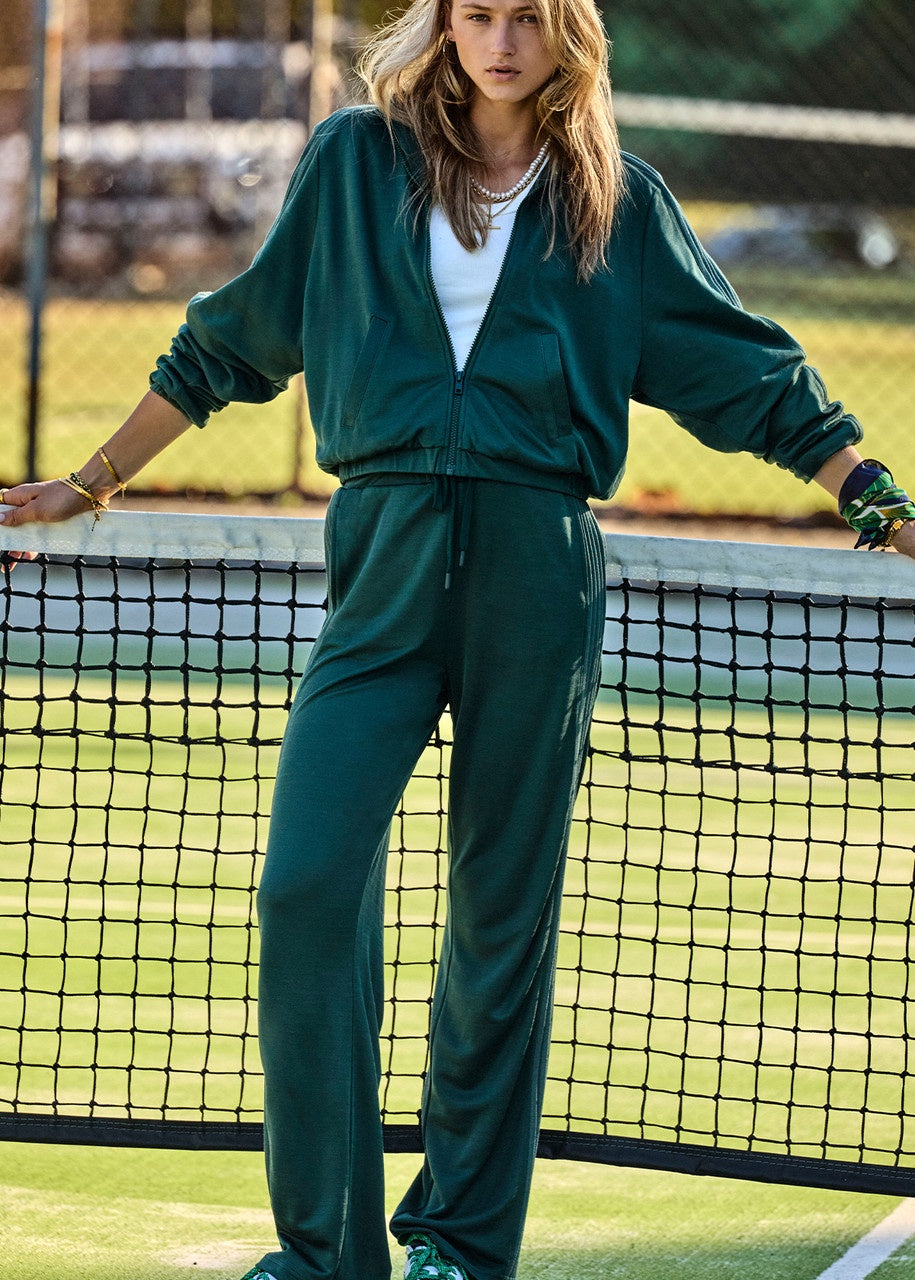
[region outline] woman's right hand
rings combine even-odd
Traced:
[[[27,483],[0,490],[0,525],[11,528],[32,523],[54,523],[61,522],[88,510],[87,502],[57,479],[34,483]],[[3,566],[12,570],[18,560],[34,560],[35,552],[8,550],[1,553]]]
[[[27,483],[0,490],[0,502],[9,509],[0,511],[0,526],[14,527],[32,523],[58,523],[90,510],[86,500],[58,480]]]
[[[95,509],[95,513],[147,463],[188,429],[191,424],[181,411],[154,392],[148,391],[118,431],[82,465],[79,471],[71,474],[87,491],[87,498],[60,480],[22,484],[0,491],[0,527],[15,528],[34,523],[58,523]],[[8,551],[5,555],[6,562],[34,558],[27,553]],[[88,495],[94,497],[98,502],[87,501]]]

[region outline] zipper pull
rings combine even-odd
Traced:
[[[463,394],[463,389],[464,371],[462,370],[455,374],[455,384],[454,391],[456,396],[459,396]]]

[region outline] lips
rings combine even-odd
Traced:
[[[497,65],[487,67],[487,73],[501,79],[507,79],[512,78],[520,74],[519,70],[509,66]]]

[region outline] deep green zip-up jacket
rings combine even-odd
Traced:
[[[411,132],[395,126],[393,141],[380,114],[372,108],[348,108],[317,127],[290,182],[281,212],[249,269],[221,289],[193,299],[169,354],[159,359],[150,385],[199,425],[230,401],[269,401],[303,368],[320,466],[344,479],[373,472],[449,473],[538,484],[588,496],[608,497],[619,484],[627,456],[629,399],[663,408],[700,440],[721,451],[747,451],[809,479],[832,453],[862,437],[857,421],[829,398],[797,343],[775,323],[744,311],[732,289],[701,246],[658,174],[638,159],[626,157],[627,190],[610,243],[607,268],[582,285],[562,239],[547,257],[550,232],[542,181],[520,207],[495,292],[462,374],[458,372],[430,273],[428,215],[415,201],[423,164]]]

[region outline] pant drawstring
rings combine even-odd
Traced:
[[[443,474],[434,474],[433,479],[432,507],[437,511],[447,512],[449,522],[446,539],[446,566],[444,588],[448,592],[452,585],[456,558],[458,570],[465,565],[471,524],[474,486],[472,479]]]

